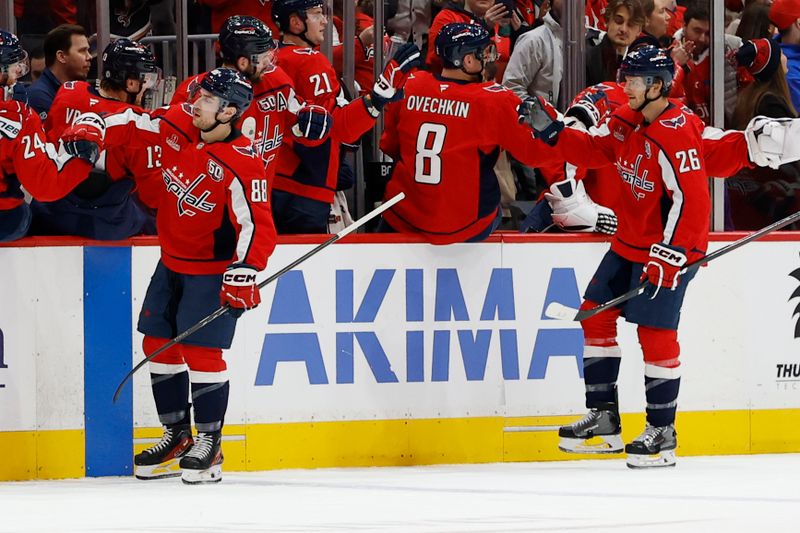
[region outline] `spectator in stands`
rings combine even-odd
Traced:
[[[64,24],[55,28],[46,35],[43,46],[44,50],[46,68],[39,79],[28,88],[28,104],[40,114],[41,120],[45,120],[53,100],[60,86],[66,81],[83,81],[87,79],[92,57],[89,51],[89,45],[85,30],[81,26]]]
[[[606,7],[603,15],[607,31],[600,40],[600,32],[590,28],[587,32],[587,39],[590,45],[586,50],[586,85],[591,86],[606,81],[615,81],[617,72],[621,61],[627,53],[628,48],[641,32],[645,20],[644,13],[639,0],[611,0]],[[594,42],[598,43],[591,47]]]
[[[563,32],[560,22],[562,10],[562,0],[553,0],[548,14],[544,17],[542,25],[520,36],[516,43],[503,78],[503,84],[521,98],[529,96],[541,96],[555,105],[559,104],[560,88],[562,77],[563,53]]]
[[[710,37],[710,14],[706,7],[693,6],[687,9],[684,15],[684,26],[675,35],[675,39],[685,53],[678,49],[673,51],[673,60],[684,66],[685,76],[683,83],[687,105],[709,126],[711,121],[710,109],[711,59],[709,51]],[[726,118],[732,117],[736,102],[738,90],[735,67],[725,62],[725,86]],[[726,55],[732,53],[741,46],[741,39],[732,35],[724,34]]]
[[[77,24],[78,9],[75,0],[14,0],[14,16],[18,20],[20,35],[22,32],[43,34],[55,26],[62,24]]]
[[[658,47],[665,47],[671,39],[668,33],[669,23],[671,19],[670,11],[667,9],[671,4],[671,0],[642,0],[642,4],[645,14],[645,21],[643,34],[650,39],[648,43]]]
[[[779,40],[783,54],[787,57],[788,71],[786,76],[792,101],[795,109],[800,109],[800,0],[775,0],[770,9],[770,19],[776,25],[780,34]]]
[[[735,35],[745,41],[753,40],[763,38],[771,38],[777,31],[775,27],[771,22],[769,18],[769,6],[759,2],[753,2],[745,8],[737,25]]]
[[[746,170],[726,181],[731,207],[732,229],[739,230],[757,229],[774,222],[800,209],[800,165],[794,163],[783,165],[779,169],[761,168]],[[776,41],[768,39],[757,39],[743,44],[735,54],[736,62],[750,73],[755,80],[740,92],[732,126],[743,130],[754,116],[764,116],[775,118],[794,118],[798,115],[792,103],[786,79],[786,57],[782,55],[780,46]]]

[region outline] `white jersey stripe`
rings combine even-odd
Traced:
[[[236,248],[237,262],[245,262],[248,253],[254,236],[255,226],[247,199],[247,193],[241,181],[238,177],[234,177],[231,181],[229,188],[231,195],[231,208],[241,228]]]
[[[682,213],[684,202],[683,192],[678,182],[673,166],[663,150],[659,150],[658,160],[660,165],[663,182],[668,190],[672,192],[672,205],[669,211],[664,230],[664,235],[663,242],[670,245]]]

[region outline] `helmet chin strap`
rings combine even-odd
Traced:
[[[309,40],[307,36],[308,27],[306,22],[306,18],[305,14],[301,17],[300,17],[303,23],[303,31],[300,33],[295,33],[288,31],[290,34],[295,36],[299,38],[307,44],[308,44],[310,48],[315,48],[317,45]]]
[[[661,94],[654,98],[650,98],[646,95],[650,92],[649,91],[653,86],[652,82],[651,84],[647,85],[646,90],[644,96],[644,102],[634,110],[641,113],[647,106],[661,98]]]
[[[473,73],[469,72],[465,69],[465,64],[462,58],[460,70],[466,74],[480,81],[482,77],[482,73],[484,72],[485,66],[483,57],[478,58],[478,55],[473,52],[473,54],[478,62],[480,63],[481,69],[477,73]]]
[[[208,133],[212,131],[221,125],[225,125],[230,124],[237,116],[232,117],[230,120],[225,122],[221,121],[217,118],[224,107],[221,107],[217,112],[215,116],[215,120],[213,124],[209,127],[204,129],[200,128],[203,133]]]

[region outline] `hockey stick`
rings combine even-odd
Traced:
[[[405,194],[401,192],[361,218],[312,249],[263,281],[258,284],[258,289],[262,288],[296,267],[332,244],[343,238],[393,206],[405,198]],[[157,356],[226,313],[231,308],[226,305],[221,307],[169,341],[146,357],[130,370],[119,384],[113,396],[113,404],[117,401],[124,386],[140,368]]]
[[[569,307],[557,302],[551,302],[545,310],[545,316],[556,320],[575,321],[582,321],[598,314],[612,307],[616,306],[642,294],[649,283],[645,280],[635,288],[592,309],[580,310]],[[689,268],[707,263],[765,235],[800,220],[800,211],[791,215],[727,245],[688,264],[680,272],[685,273]]]

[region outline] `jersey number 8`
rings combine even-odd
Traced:
[[[415,165],[415,181],[421,183],[435,185],[441,182],[442,163],[440,156],[444,143],[447,130],[445,125],[433,123],[423,123],[420,127],[417,139]]]

